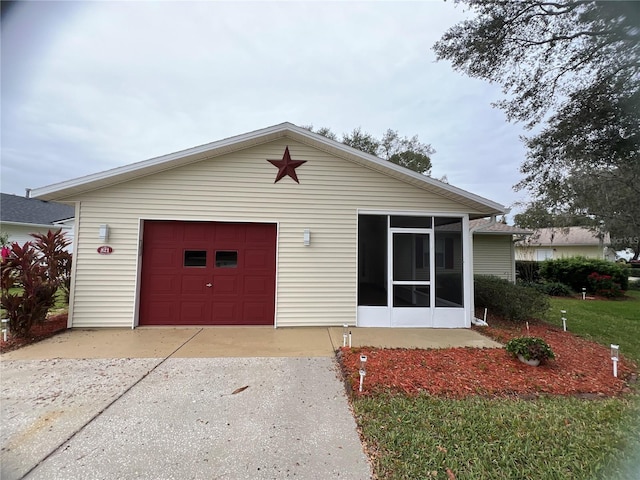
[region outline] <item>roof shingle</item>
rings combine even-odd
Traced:
[[[0,193],[0,221],[4,222],[8,222],[45,225],[52,224],[57,221],[73,218],[75,214],[75,210],[73,206],[65,205],[60,203],[45,201],[10,194]]]

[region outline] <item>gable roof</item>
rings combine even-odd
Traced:
[[[529,235],[533,233],[531,230],[523,229],[522,228],[508,225],[484,218],[469,221],[470,231],[474,234],[483,234],[506,235]]]
[[[432,178],[410,170],[289,123],[280,124],[158,157],[32,190],[32,195],[46,200],[62,200],[86,192],[106,187],[152,174],[223,155],[284,138],[289,138],[333,155],[377,171],[428,191],[453,200],[466,206],[472,211],[482,212],[482,216],[506,213],[505,206]]]
[[[51,202],[9,194],[0,193],[0,222],[5,223],[30,224],[39,225],[49,225],[55,222],[75,217],[75,207],[59,203]]]
[[[598,234],[585,227],[566,227],[564,228],[547,228],[537,229],[527,242],[528,245],[549,246],[600,246],[601,242],[606,245],[610,243],[610,237],[609,233],[604,233],[601,241]]]

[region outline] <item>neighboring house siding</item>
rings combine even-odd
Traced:
[[[73,327],[110,326],[131,327],[135,313],[136,284],[138,271],[138,236],[140,219],[279,222],[278,247],[276,326],[354,324],[356,319],[357,255],[357,209],[411,211],[426,213],[471,213],[467,207],[359,165],[334,157],[300,143],[281,140],[231,154],[195,163],[65,200],[80,202],[77,234],[79,247],[75,256],[75,290],[72,306]],[[294,160],[308,160],[297,170],[300,186],[288,177],[274,184],[277,171],[266,159],[281,159],[287,144]],[[104,243],[98,237],[99,224],[110,225],[110,239]],[[111,255],[98,255],[96,249],[105,243],[114,249]],[[303,246],[303,231],[306,227],[311,230],[311,246]]]
[[[520,247],[516,247],[516,260],[536,260],[541,255],[537,255],[537,251],[550,251],[552,256],[549,258],[556,259],[580,256],[589,258],[604,259],[604,248],[596,246],[534,246]]]
[[[491,275],[513,281],[513,248],[511,240],[511,236],[499,235],[488,235],[476,234],[473,236],[474,262],[474,274]]]
[[[9,235],[9,243],[13,243],[16,242],[21,245],[25,243],[34,241],[34,238],[30,235],[33,233],[38,233],[45,234],[49,231],[58,231],[62,229],[64,230],[68,239],[72,241],[73,239],[73,230],[68,227],[56,226],[52,225],[49,227],[43,226],[27,225],[1,224],[1,230]],[[70,244],[68,250],[72,252]]]
[[[593,258],[604,259],[604,251],[603,247],[591,246],[559,246],[553,247],[554,251],[553,259],[580,256],[589,258]]]

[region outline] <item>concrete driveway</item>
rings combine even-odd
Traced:
[[[331,478],[368,479],[372,473],[363,451],[334,356],[334,349],[342,344],[342,329],[198,328],[160,329],[75,330],[1,356],[1,479],[26,479],[188,479],[327,479]],[[498,345],[470,330],[452,331],[405,331],[404,336],[388,330],[376,334],[375,329],[353,331],[354,346],[396,343],[442,346],[494,346]]]

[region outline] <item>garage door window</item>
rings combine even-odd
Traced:
[[[215,267],[220,268],[236,268],[238,261],[238,251],[216,251],[215,258]]]
[[[184,250],[184,267],[206,267],[206,260],[207,252],[200,250]]]

